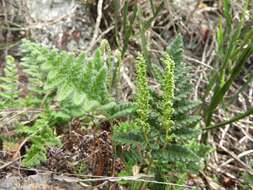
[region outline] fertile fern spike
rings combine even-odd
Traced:
[[[122,145],[127,144],[131,145],[130,155],[124,152],[124,157],[126,162],[131,161],[129,162],[136,161],[142,161],[144,160],[140,157],[144,156],[137,151],[137,147],[141,148],[142,151],[145,155],[147,152],[147,150],[150,151],[149,147],[150,139],[150,132],[152,132],[151,127],[149,123],[150,107],[149,103],[150,99],[150,95],[148,86],[147,75],[147,66],[144,57],[140,54],[136,61],[136,71],[137,83],[136,81],[137,92],[135,101],[136,113],[136,117],[135,122],[131,123],[131,122],[121,124],[119,127],[115,128],[113,134],[113,138],[118,144]],[[133,112],[133,109],[127,111]]]
[[[144,57],[141,55],[139,55],[137,59],[137,89],[138,89],[136,97],[137,113],[138,117],[137,122],[140,127],[142,127],[146,135],[149,130],[150,126],[149,127],[148,120],[150,111],[149,98],[149,89],[148,87],[146,65]]]
[[[168,136],[171,131],[173,127],[174,123],[172,120],[172,116],[174,111],[173,106],[174,90],[175,86],[174,81],[174,68],[175,64],[173,60],[171,59],[170,55],[166,54],[164,57],[163,62],[166,66],[166,68],[164,82],[165,89],[164,89],[163,108],[163,114],[162,112],[163,120],[163,125],[165,128],[167,136],[168,139],[170,137]]]

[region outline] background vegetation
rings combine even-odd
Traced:
[[[0,173],[3,180],[6,176],[19,174],[24,177],[34,175],[54,173],[53,180],[67,184],[70,176],[77,188],[124,189],[142,190],[147,189],[251,189],[253,184],[252,179],[253,173],[251,160],[252,148],[252,81],[253,77],[252,62],[253,47],[252,8],[252,1],[239,2],[230,0],[189,2],[185,1],[100,1],[75,1],[80,9],[84,7],[93,23],[94,30],[87,47],[82,48],[80,39],[83,35],[82,31],[77,31],[73,25],[67,36],[49,42],[34,38],[34,33],[49,29],[50,25],[59,23],[71,15],[42,23],[36,23],[24,28],[24,21],[15,25],[14,20],[10,21],[11,12],[4,11],[1,37],[5,40],[1,45],[2,53],[0,84]],[[75,42],[68,41],[70,33],[78,46],[74,48],[66,44]],[[2,5],[8,10],[10,3],[3,0]],[[76,13],[75,18],[80,18],[80,13]],[[72,22],[78,23],[78,19]]]

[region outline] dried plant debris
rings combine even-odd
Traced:
[[[53,171],[60,172],[75,173],[91,175],[98,176],[110,176],[114,175],[114,153],[112,145],[111,134],[110,132],[100,130],[98,131],[94,129],[89,131],[75,128],[68,133],[62,136],[62,141],[64,143],[62,148],[53,148],[48,151],[48,168]]]

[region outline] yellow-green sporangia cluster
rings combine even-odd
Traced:
[[[174,111],[173,107],[174,91],[175,86],[174,81],[174,70],[175,64],[173,60],[170,56],[169,54],[165,54],[164,59],[163,57],[163,62],[166,67],[164,82],[164,88],[163,109],[163,126],[166,132],[166,134],[169,141],[171,139],[170,135],[170,131],[171,131],[174,125],[174,123],[172,119],[172,116]]]
[[[138,88],[136,100],[137,108],[138,119],[137,120],[137,124],[141,126],[146,134],[149,130],[149,126],[148,119],[150,111],[149,98],[150,97],[147,79],[146,66],[145,60],[143,56],[141,55],[139,55],[137,59],[137,90]]]

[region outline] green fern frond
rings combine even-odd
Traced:
[[[37,144],[33,144],[26,154],[25,157],[22,162],[24,166],[31,167],[39,165],[47,160],[46,154],[46,150],[44,146],[37,146]]]
[[[168,54],[171,56],[175,63],[175,65],[181,65],[183,60],[183,39],[181,35],[178,35],[170,44],[167,49]]]
[[[172,117],[174,111],[173,107],[174,91],[175,86],[174,81],[174,70],[175,64],[173,60],[171,59],[170,55],[166,54],[164,57],[163,62],[166,67],[164,81],[164,90],[163,103],[162,101],[163,106],[162,117],[163,117],[162,122],[163,122],[163,126],[165,129],[167,135],[169,135],[169,134],[173,128],[174,124]],[[170,138],[169,136],[166,138]]]
[[[0,105],[2,105],[3,106],[8,104],[10,107],[13,101],[14,103],[19,97],[20,93],[18,89],[19,80],[18,79],[18,73],[14,58],[10,56],[7,56],[6,59],[6,64],[4,70],[4,75],[2,76],[0,76]]]
[[[138,89],[136,97],[136,102],[137,112],[138,118],[136,122],[137,122],[139,126],[143,129],[144,133],[147,134],[150,128],[149,123],[148,125],[148,120],[150,112],[150,108],[149,101],[150,98],[148,85],[147,78],[147,68],[145,60],[143,56],[141,55],[139,55],[137,59],[137,89]]]
[[[28,140],[33,143],[31,147],[30,147],[25,155],[24,159],[22,161],[23,165],[29,167],[35,166],[40,164],[46,161],[47,159],[46,152],[47,154],[47,148],[60,145],[60,142],[58,138],[54,135],[54,132],[52,126],[50,126],[50,121],[51,117],[50,113],[44,112],[45,113],[41,113],[40,117],[36,121],[34,125],[30,127],[31,126],[25,126],[19,127],[16,131],[19,133],[25,134],[28,136]]]
[[[113,140],[119,144],[122,145],[126,144],[137,145],[142,145],[144,142],[143,135],[140,134],[142,134],[141,129],[136,123],[132,123],[128,122],[130,123],[121,123],[118,127],[114,128],[113,135]]]
[[[52,48],[49,48],[39,44],[24,40],[21,45],[22,57],[20,64],[21,70],[28,79],[27,87],[28,91],[26,97],[20,97],[18,86],[19,84],[17,71],[17,67],[14,63],[13,59],[8,59],[5,69],[5,76],[0,78],[1,83],[0,92],[0,108],[10,108],[10,105],[14,105],[17,109],[16,102],[22,107],[27,107],[42,108],[46,110],[50,107],[54,107],[55,103],[60,110],[39,113],[36,118],[33,124],[29,122],[26,126],[21,125],[21,120],[17,125],[17,132],[27,136],[32,145],[28,150],[23,160],[23,164],[30,167],[41,163],[46,160],[46,154],[48,147],[59,145],[59,141],[54,132],[53,127],[59,122],[69,122],[71,118],[80,117],[84,117],[86,113],[91,112],[91,114],[102,114],[110,120],[133,113],[133,106],[127,106],[115,101],[108,92],[108,82],[109,78],[108,74],[109,62],[99,48],[96,52],[95,57],[87,58],[83,53],[76,57],[74,54]]]
[[[155,152],[154,151],[154,155],[158,155],[162,157],[163,160],[166,160],[171,162],[180,161],[186,163],[184,162],[197,161],[200,159],[191,149],[189,149],[185,146],[180,145],[176,144],[169,144],[165,147],[167,148],[161,152],[160,155]]]
[[[31,60],[36,63],[36,67],[33,68],[33,70],[40,74],[46,78],[46,82],[41,84],[45,85],[42,89],[47,90],[55,91],[57,95],[55,99],[66,106],[66,102],[71,107],[80,106],[80,110],[84,105],[90,104],[87,102],[97,102],[102,105],[109,103],[110,99],[111,99],[107,89],[107,82],[108,78],[107,71],[107,65],[104,63],[101,51],[100,49],[97,50],[94,58],[89,61],[84,54],[82,54],[76,57],[72,54],[64,51],[59,51],[55,49],[50,49],[34,43],[28,41],[24,41],[22,46],[24,55],[23,64],[24,67],[28,66],[31,62]],[[38,78],[37,74],[34,78]],[[95,106],[87,106],[90,108]],[[30,71],[28,71],[34,73],[36,72]],[[88,108],[83,110],[89,110]]]
[[[59,88],[57,89],[57,93],[56,100],[60,102],[64,101],[65,99],[69,98],[69,97],[74,91],[75,90],[73,85],[70,83],[68,82],[70,81],[66,81],[64,82],[56,88]]]
[[[100,102],[106,102],[109,95],[107,91],[107,70],[106,66],[102,66],[98,71],[96,75],[92,81],[91,88],[90,96],[94,99],[96,99]]]
[[[199,121],[200,121],[201,117],[197,115],[190,115],[187,117],[177,118],[177,122],[176,124],[177,128],[185,128],[196,125]]]
[[[114,135],[114,136],[113,140],[119,144],[122,145],[128,144],[138,146],[143,144],[144,139],[143,139],[141,135],[140,137],[140,132],[136,133],[130,132],[126,132],[128,133],[119,133],[118,135]]]
[[[109,109],[109,114],[110,116],[108,117],[110,120],[119,118],[133,115],[136,113],[136,107],[131,103],[123,103],[117,102],[117,103],[110,111]]]
[[[175,116],[180,115],[187,113],[191,113],[189,112],[191,111],[195,108],[200,105],[200,102],[199,101],[195,101],[191,102],[188,101],[182,105],[178,105],[177,108],[177,112],[176,110]]]
[[[190,91],[186,91],[181,93],[178,93],[177,90],[175,90],[177,95],[174,97],[175,104],[177,102],[181,102],[186,100],[188,97],[190,93]]]
[[[171,132],[173,133],[175,137],[175,141],[181,143],[185,143],[186,141],[186,144],[189,140],[193,139],[196,139],[198,135],[200,132],[200,130],[198,129],[189,127],[187,128],[179,127],[181,128],[176,128]]]

